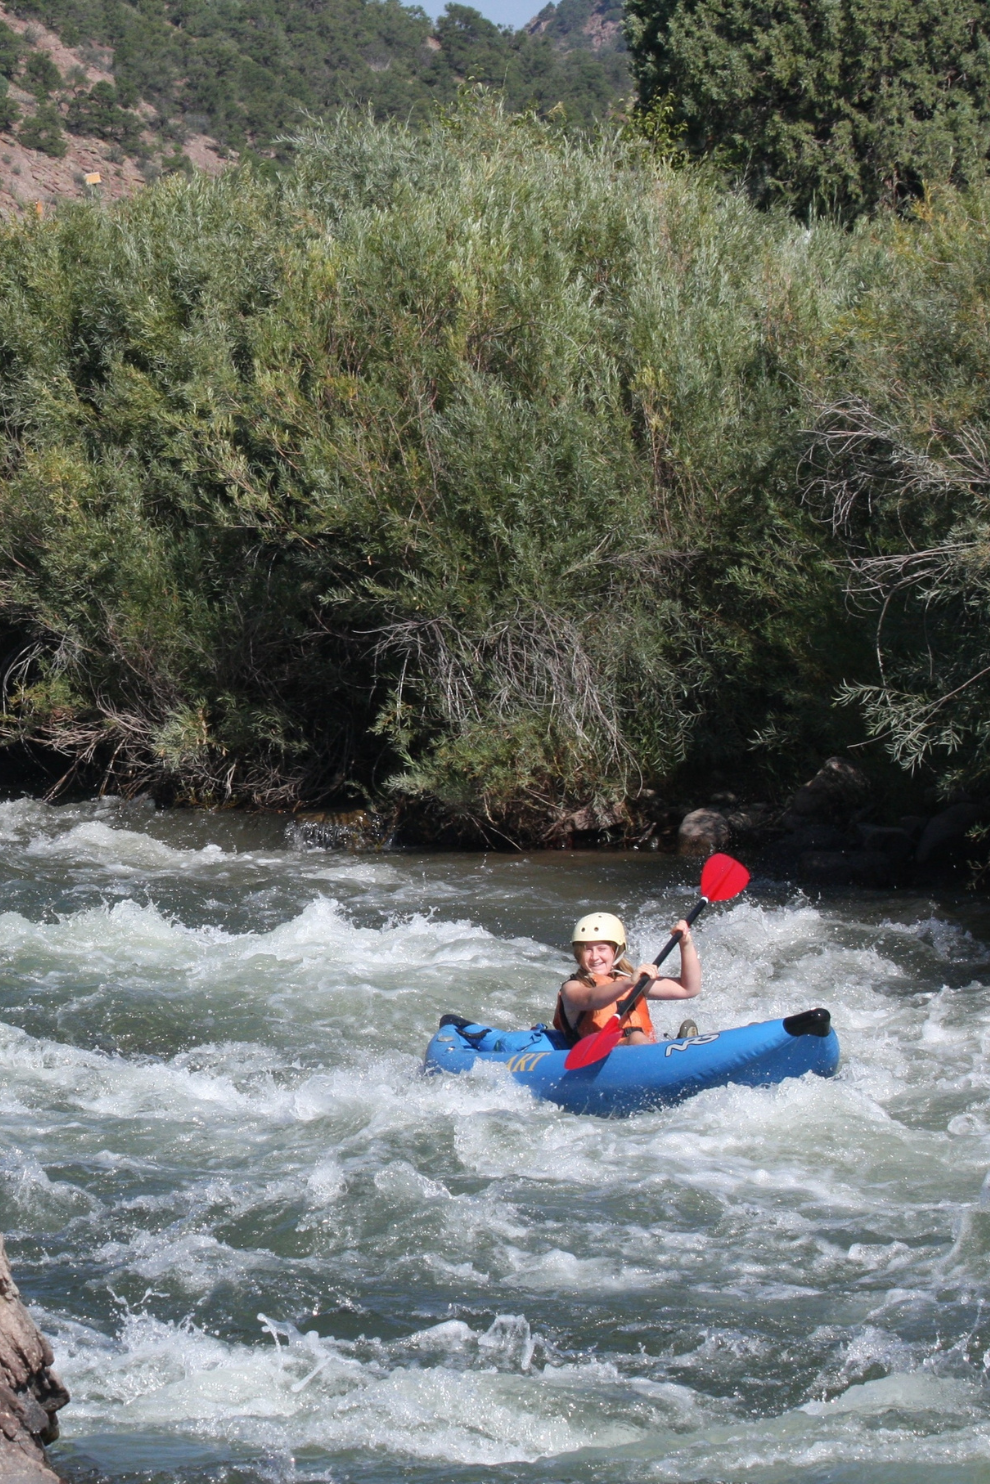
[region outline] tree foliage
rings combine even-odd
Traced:
[[[11,130],[20,118],[20,109],[9,94],[9,86],[5,78],[0,83],[0,130]]]
[[[672,93],[686,128],[686,142],[695,155],[710,155],[747,184],[759,201],[782,199],[799,212],[828,210],[850,218],[884,200],[919,194],[925,181],[976,181],[985,174],[990,141],[990,5],[984,0],[965,5],[960,0],[672,0],[629,0],[627,30],[642,104]]]
[[[0,22],[0,75],[9,80],[13,79],[18,69],[21,59],[23,47],[20,39],[12,29],[4,23]]]
[[[69,100],[65,116],[65,126],[72,133],[91,136],[121,144],[124,148],[134,150],[140,138],[141,122],[138,113],[120,106],[116,89],[110,83],[100,82],[89,89],[77,92]]]
[[[424,11],[396,0],[277,0],[140,0],[22,0],[20,12],[37,16],[72,44],[91,41],[111,48],[119,103],[127,105],[120,89],[153,103],[163,120],[208,133],[232,148],[267,147],[280,135],[302,127],[307,115],[326,115],[345,105],[369,107],[376,116],[426,120],[437,102],[450,103],[462,83],[475,82],[503,89],[510,107],[547,112],[561,104],[572,123],[590,126],[620,100],[630,84],[624,56],[563,49],[550,39],[495,26],[470,6],[451,4],[435,30]]]
[[[846,394],[818,407],[803,466],[808,498],[836,532],[848,557],[850,601],[873,627],[880,672],[875,682],[848,682],[843,698],[864,711],[869,730],[906,769],[936,768],[945,789],[990,787],[990,402],[984,369],[990,346],[985,314],[990,289],[987,250],[990,245],[990,197],[985,186],[977,193],[936,192],[919,208],[917,224],[890,232],[891,274],[871,295],[870,315],[847,344]]]
[[[49,101],[40,102],[33,114],[26,119],[21,126],[18,135],[20,142],[29,148],[37,150],[55,158],[60,158],[65,155],[67,147],[62,128],[61,116],[53,103]]]
[[[46,100],[53,91],[61,87],[62,79],[60,71],[46,51],[31,51],[25,61],[20,80],[23,87],[40,100]]]
[[[917,755],[963,778],[984,776],[988,650],[981,439],[990,440],[985,384],[990,196],[953,194],[910,221],[883,214],[869,235],[763,213],[692,168],[675,171],[632,141],[575,142],[551,122],[506,116],[476,91],[425,132],[346,117],[300,141],[296,167],[273,180],[245,168],[213,180],[174,177],[109,210],[80,204],[51,221],[9,225],[0,239],[0,594],[8,738],[34,739],[126,789],[165,785],[188,797],[292,804],[393,787],[517,839],[543,840],[571,810],[675,785],[686,769],[780,781],[866,734],[861,703],[890,746],[912,696],[954,734],[930,729]],[[886,599],[861,562],[937,551],[946,578],[936,600],[922,583]],[[913,458],[930,482],[914,496],[901,477]],[[840,441],[853,408],[864,436]],[[880,671],[874,625],[883,614]],[[834,701],[859,686],[857,705]]]

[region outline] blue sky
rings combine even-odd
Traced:
[[[518,28],[524,24],[542,9],[547,0],[463,0],[463,3],[470,4],[491,20],[497,23]],[[447,0],[418,0],[431,17],[436,18],[443,10]]]

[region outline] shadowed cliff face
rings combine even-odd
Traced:
[[[34,1324],[20,1298],[0,1236],[0,1480],[5,1484],[41,1484],[58,1479],[48,1466],[43,1445],[58,1437],[57,1411],[69,1401],[68,1392],[52,1369],[53,1355],[50,1345]]]

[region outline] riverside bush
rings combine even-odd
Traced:
[[[673,99],[685,147],[695,155],[711,155],[761,201],[783,201],[801,213],[830,211],[850,220],[878,203],[922,194],[924,182],[982,180],[990,153],[990,71],[990,5],[949,0],[771,0],[628,0],[627,31],[642,105]]]
[[[618,138],[580,142],[473,95],[425,134],[348,117],[299,141],[296,167],[274,182],[245,168],[215,179],[173,177],[110,209],[86,204],[6,228],[0,243],[3,546],[0,591],[6,634],[6,735],[60,751],[72,769],[98,767],[110,788],[164,787],[181,797],[288,805],[389,789],[433,801],[495,839],[544,840],[578,807],[608,812],[695,769],[784,781],[865,732],[859,709],[833,705],[841,686],[867,686],[871,718],[881,706],[872,615],[848,604],[849,555],[888,554],[904,513],[869,513],[869,470],[848,510],[832,521],[841,474],[833,431],[850,397],[921,455],[930,426],[951,406],[957,430],[982,426],[979,396],[964,389],[984,350],[980,300],[988,232],[980,210],[951,204],[936,266],[929,256],[934,216],[851,235],[760,211],[701,171],[673,171]],[[924,538],[955,540],[956,503]],[[935,329],[952,305],[957,334]],[[901,389],[916,369],[917,406]],[[900,322],[920,304],[923,325]]]

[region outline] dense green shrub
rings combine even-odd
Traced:
[[[11,130],[20,117],[20,109],[9,95],[9,86],[3,78],[0,82],[0,130],[7,131]]]
[[[943,190],[925,201],[915,226],[888,228],[889,274],[871,295],[870,312],[848,340],[844,392],[817,407],[804,470],[807,493],[843,541],[849,561],[851,599],[874,627],[880,674],[875,684],[851,681],[845,688],[847,700],[864,709],[870,732],[907,768],[935,765],[945,790],[958,786],[986,791],[990,780],[990,400],[985,369],[990,355],[987,304],[990,293],[990,192],[961,195]]]
[[[47,52],[41,51],[32,51],[29,55],[23,69],[21,81],[26,90],[32,93],[40,100],[48,98],[53,91],[61,87],[62,79],[60,71]]]
[[[20,142],[29,148],[34,149],[59,159],[65,155],[67,147],[62,128],[62,121],[57,108],[52,102],[43,102],[38,104],[33,114],[26,118],[19,131],[18,136]]]
[[[137,113],[120,106],[115,88],[101,81],[87,91],[77,93],[70,99],[65,116],[65,125],[70,132],[97,137],[104,140],[116,142],[132,150],[140,139],[141,121]]]
[[[837,211],[848,218],[882,200],[920,194],[922,181],[982,179],[990,149],[990,5],[984,0],[968,5],[959,0],[771,0],[629,0],[627,30],[642,104],[671,94],[687,127],[686,144],[695,155],[709,154],[746,182],[758,200],[782,199],[799,211]]]
[[[19,67],[23,46],[17,34],[8,26],[0,21],[0,74],[9,80],[14,77]]]
[[[172,178],[111,209],[77,205],[52,222],[11,225],[0,239],[1,617],[6,627],[6,735],[40,740],[128,788],[163,782],[199,798],[292,802],[391,786],[434,799],[503,835],[536,840],[573,809],[669,786],[686,768],[765,780],[789,778],[865,732],[858,707],[833,705],[843,685],[878,686],[873,615],[848,604],[849,557],[900,555],[896,539],[957,545],[963,486],[937,511],[896,491],[893,457],[847,475],[856,498],[832,520],[843,475],[835,432],[844,407],[866,408],[894,449],[923,456],[932,427],[946,429],[945,459],[958,461],[986,425],[981,383],[989,232],[980,197],[907,222],[883,218],[868,235],[762,213],[692,169],[672,173],[633,142],[578,143],[535,119],[510,119],[475,94],[426,134],[346,119],[301,143],[297,167],[274,182],[242,169],[216,180]],[[966,667],[976,670],[987,627],[965,591],[947,600],[955,645],[968,612]],[[922,604],[907,594],[897,684],[909,693]],[[952,765],[979,770],[981,741],[962,731]],[[950,648],[936,625],[928,648]]]

